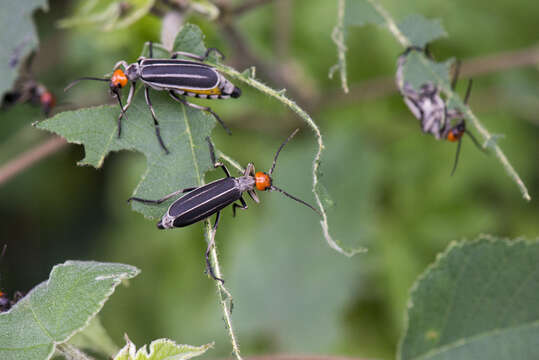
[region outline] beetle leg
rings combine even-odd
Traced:
[[[134,201],[140,202],[148,204],[160,204],[174,196],[175,196],[181,193],[186,193],[191,191],[197,188],[198,187],[190,187],[192,188],[187,188],[176,191],[167,195],[160,199],[156,200],[152,200],[144,199],[136,197],[130,197],[127,201],[127,202]]]
[[[183,105],[191,107],[200,110],[208,112],[215,117],[215,118],[221,125],[229,135],[231,135],[231,131],[230,130],[215,112],[213,112],[211,108],[194,104],[189,102],[180,96],[179,96],[173,91],[169,91],[170,96],[175,100],[182,103]]]
[[[125,114],[131,103],[135,90],[136,85],[136,81],[132,81],[127,100],[126,105],[122,108],[118,118],[118,138],[120,138],[121,134],[121,128],[122,124],[121,123],[122,119],[125,115]]]
[[[123,70],[127,69],[128,65],[126,61],[124,60],[120,60],[122,61],[118,61],[114,66],[113,70],[115,70],[121,66],[125,69]]]
[[[236,208],[239,208],[243,210],[247,209],[248,207],[243,197],[240,197],[239,199],[241,203],[241,205],[238,205],[237,203],[233,203],[232,205],[233,215],[234,218],[236,215]]]
[[[209,147],[210,158],[211,162],[215,169],[216,168],[221,167],[225,173],[226,177],[231,177],[231,176],[227,168],[223,163],[216,161],[215,153],[213,144],[209,136],[205,138],[208,143]]]
[[[206,267],[206,273],[209,273],[211,277],[215,280],[219,281],[224,284],[224,280],[220,278],[216,277],[212,266],[210,261],[209,256],[211,249],[215,244],[215,236],[219,221],[220,217],[220,211],[216,212],[216,216],[214,224],[212,228],[212,231],[210,235],[211,238],[208,245],[207,249],[205,253]]]
[[[160,128],[159,123],[155,114],[149,95],[149,87],[145,86],[145,98],[148,106],[149,106],[152,116],[154,122],[154,126],[157,138],[161,146],[164,150],[166,154],[169,154],[169,151],[164,144],[164,143],[160,134]]]

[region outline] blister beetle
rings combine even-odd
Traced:
[[[184,227],[203,220],[216,213],[213,231],[216,231],[219,221],[221,210],[232,204],[233,216],[235,216],[237,208],[244,209],[249,208],[242,195],[245,191],[256,203],[260,202],[255,190],[262,191],[277,191],[292,199],[305,205],[321,216],[320,212],[311,205],[273,185],[272,174],[275,168],[277,159],[281,150],[295,135],[300,129],[296,129],[279,147],[274,157],[272,166],[268,172],[256,172],[253,162],[248,164],[242,176],[232,177],[224,164],[216,161],[213,144],[207,137],[211,161],[215,168],[219,167],[223,169],[226,177],[199,187],[188,188],[176,191],[157,200],[149,200],[135,197],[131,197],[128,201],[136,201],[148,204],[160,204],[169,199],[182,193],[188,193],[172,203],[157,225],[158,229],[168,229],[176,227]],[[223,281],[215,276],[209,260],[209,253],[214,243],[212,238],[205,253],[207,271],[213,279]]]
[[[36,80],[31,69],[33,61],[35,57],[35,51],[30,53],[21,69],[20,74],[12,90],[3,95],[1,108],[7,108],[13,105],[24,103],[29,103],[33,105],[40,106],[44,115],[48,117],[56,104],[56,99],[52,92],[48,90],[46,86]]]
[[[121,121],[124,116],[128,119],[126,112],[132,101],[136,86],[136,82],[140,80],[144,85],[145,100],[150,110],[154,123],[155,132],[160,145],[168,155],[169,152],[161,137],[157,118],[150,99],[149,88],[162,91],[168,91],[170,96],[176,101],[190,107],[208,112],[214,117],[230,135],[230,131],[217,114],[208,107],[198,105],[188,102],[183,96],[189,96],[208,99],[215,99],[238,98],[241,94],[241,90],[235,86],[213,67],[203,62],[214,52],[225,58],[218,49],[208,48],[204,56],[200,56],[185,52],[173,52],[170,59],[153,59],[153,44],[149,42],[149,57],[139,57],[136,63],[130,64],[123,60],[116,63],[113,69],[113,75],[109,78],[83,77],[76,80],[66,87],[65,92],[82,80],[93,80],[109,82],[110,91],[117,99],[121,109],[118,119],[118,137],[121,137]],[[131,84],[126,105],[122,105],[119,91],[130,82]],[[180,55],[197,61],[177,59]]]
[[[397,61],[396,83],[405,103],[415,117],[420,121],[420,125],[423,132],[431,134],[438,140],[443,139],[452,142],[458,142],[454,164],[451,173],[453,175],[457,166],[460,152],[462,136],[466,133],[472,140],[475,145],[482,151],[484,150],[476,139],[466,128],[464,116],[460,110],[447,108],[446,100],[442,98],[440,90],[437,85],[430,82],[421,85],[417,92],[410,83],[404,81],[403,71],[407,58],[411,51],[417,51],[424,52],[428,58],[432,58],[427,47],[423,48],[412,46],[406,49],[399,57]],[[457,61],[451,85],[452,90],[455,90],[460,68],[460,62]],[[467,105],[471,91],[472,81],[470,78],[464,99],[464,104]],[[451,124],[457,121],[455,125]]]

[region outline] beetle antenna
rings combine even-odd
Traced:
[[[469,79],[469,80],[466,92],[465,94],[464,103],[465,104],[467,105],[471,92],[472,85],[473,83],[472,79]]]
[[[453,168],[451,172],[451,175],[452,177],[457,167],[458,162],[459,158],[460,150],[462,141],[461,137],[458,142],[456,154]]]
[[[319,210],[315,209],[313,206],[302,200],[290,194],[283,190],[272,185],[270,188],[270,190],[272,190],[277,191],[282,193],[286,196],[292,199],[305,205],[310,208],[322,217],[322,215]]]
[[[106,78],[88,77],[82,77],[78,79],[77,79],[68,85],[64,88],[64,92],[66,92],[75,85],[79,83],[80,81],[85,80],[92,80],[109,82],[111,80]]]
[[[280,152],[285,145],[294,137],[299,130],[299,128],[295,130],[294,130],[290,136],[281,144],[275,155],[272,166],[268,173],[271,176],[273,172],[276,165],[276,162]]]

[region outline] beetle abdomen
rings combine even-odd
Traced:
[[[218,88],[219,82],[219,75],[216,70],[209,66],[204,64],[185,60],[165,59],[144,59],[141,63],[141,79],[150,86],[172,90],[174,89],[183,90],[209,90]]]
[[[221,179],[200,187],[190,192],[173,203],[158,224],[160,228],[183,227],[205,219],[239,199],[242,196],[237,185],[237,180],[231,176],[227,178]]]

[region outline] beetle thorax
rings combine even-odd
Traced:
[[[131,81],[135,81],[139,79],[140,77],[140,68],[138,63],[134,63],[130,65],[129,65],[126,70],[125,73],[129,80]]]
[[[255,187],[255,178],[251,176],[241,176],[237,178],[236,178],[238,189],[239,187],[240,192],[244,192],[249,190],[253,190]]]

